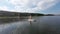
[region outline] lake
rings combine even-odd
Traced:
[[[29,19],[24,19],[23,21],[19,21],[15,22],[17,21],[9,23],[0,24],[0,34],[60,34],[60,16],[40,16],[38,17],[33,17],[33,19],[37,20],[33,22],[30,22],[33,24],[29,24],[31,23],[27,20]]]

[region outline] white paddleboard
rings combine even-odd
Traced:
[[[36,21],[33,19],[28,19],[28,21]]]

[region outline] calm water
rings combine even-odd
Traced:
[[[60,16],[41,16],[39,17],[33,17],[33,19],[37,20],[31,23],[33,24],[31,26],[27,20],[26,18],[24,21],[12,22],[13,23],[0,24],[0,34],[60,34]]]

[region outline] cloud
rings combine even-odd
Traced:
[[[59,0],[9,0],[10,3],[14,5],[15,5],[15,7],[16,11],[27,12],[35,12],[41,10],[45,10],[55,5],[58,1]]]
[[[0,6],[0,10],[8,10],[8,7],[4,6]]]
[[[10,11],[14,11],[15,10],[11,10],[6,6],[0,6],[0,10]]]
[[[57,2],[56,0],[43,0],[45,1],[41,1],[37,4],[38,5],[36,6],[42,10],[47,9],[55,5]]]
[[[46,10],[51,7],[55,5],[57,2],[58,4],[58,0],[5,0],[8,1],[9,4],[14,5],[14,9],[12,9],[18,12],[38,12],[42,10]],[[8,9],[7,8],[8,7],[3,7],[2,9],[6,8],[5,9],[6,10],[10,10]],[[12,7],[11,6],[11,8],[12,8]]]

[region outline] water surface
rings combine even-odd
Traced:
[[[14,22],[4,24],[0,24],[0,34],[60,34],[60,16],[40,16],[38,17],[33,17],[33,19],[37,20],[33,22],[32,21],[32,25],[30,25],[28,20],[26,19],[22,21]]]

